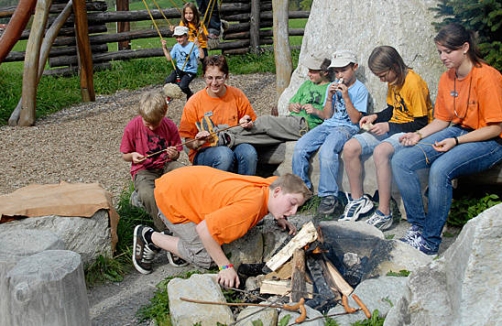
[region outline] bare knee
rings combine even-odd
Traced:
[[[353,159],[360,156],[362,151],[362,149],[360,143],[355,139],[350,139],[344,146],[343,151],[343,155],[345,159]]]

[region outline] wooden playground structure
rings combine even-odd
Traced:
[[[0,9],[0,18],[10,15],[10,20],[0,38],[0,62],[19,61],[24,60],[22,95],[8,122],[13,126],[32,126],[35,122],[36,96],[38,83],[42,75],[57,72],[70,72],[79,74],[82,100],[86,102],[95,100],[95,93],[93,83],[93,70],[99,68],[106,68],[111,60],[163,56],[161,49],[150,49],[130,50],[131,39],[153,37],[169,37],[173,34],[168,27],[157,28],[155,19],[180,19],[180,8],[137,11],[129,11],[129,0],[116,0],[116,11],[106,12],[106,5],[103,1],[69,0],[20,0],[18,6],[7,10]],[[277,92],[281,92],[287,87],[292,70],[291,57],[288,37],[292,35],[303,35],[303,29],[289,30],[287,21],[291,18],[308,18],[309,12],[288,12],[289,4],[287,0],[241,0],[221,4],[220,11],[221,18],[232,22],[218,46],[223,54],[261,53],[262,46],[273,46],[276,58],[277,84]],[[129,22],[151,19],[156,29],[136,31],[129,30]],[[28,39],[25,53],[10,52],[19,39]],[[106,26],[107,22],[117,22],[117,33],[107,33]],[[107,42],[118,42],[118,51],[112,52],[108,51]],[[55,70],[44,70],[46,62],[51,66],[68,66]],[[31,18],[31,27],[30,31],[24,30]]]

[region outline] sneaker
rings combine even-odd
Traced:
[[[363,195],[360,199],[350,201],[346,206],[343,214],[339,220],[342,221],[357,221],[360,215],[367,213],[373,208],[373,203],[367,195]]]
[[[143,204],[140,199],[139,196],[138,192],[135,190],[131,193],[130,200],[130,204],[135,207],[142,208],[144,208]]]
[[[221,19],[221,26],[222,32],[226,32],[228,30],[229,26],[229,22],[225,20]]]
[[[335,210],[338,205],[338,202],[335,196],[330,195],[325,197],[321,197],[321,199],[317,212],[320,215],[329,215],[333,214]]]
[[[175,267],[183,267],[188,265],[189,263],[183,259],[176,255],[168,251],[166,251],[166,255],[168,259],[170,265],[171,265]]]
[[[420,240],[416,249],[417,249],[426,254],[427,255],[437,255],[438,251],[437,249],[435,250],[430,247],[427,243],[424,238],[420,236]]]
[[[144,237],[147,231],[154,229],[146,226],[138,225],[134,230],[133,253],[132,257],[133,263],[137,271],[143,274],[149,274],[153,271],[152,264],[155,254],[160,250],[156,249],[151,249]]]
[[[373,214],[367,221],[368,224],[372,225],[381,230],[385,230],[389,229],[392,225],[393,221],[392,214],[387,215],[383,214],[380,210],[376,210]]]
[[[168,251],[166,251],[166,255],[169,262],[172,266],[177,267],[183,267],[188,265],[189,263],[183,259],[176,255]],[[166,229],[160,233],[166,235],[173,236],[173,233],[168,229]]]
[[[422,237],[421,238],[422,230],[416,225],[412,225],[407,231],[404,237],[399,239],[401,241],[408,244],[417,249],[418,249],[418,245]]]

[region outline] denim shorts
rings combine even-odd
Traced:
[[[362,155],[368,155],[372,154],[376,146],[383,142],[390,143],[393,147],[395,152],[404,147],[406,147],[399,142],[400,137],[405,134],[403,132],[395,134],[389,137],[388,133],[378,136],[373,134],[369,132],[365,132],[352,136],[360,143],[362,150]]]

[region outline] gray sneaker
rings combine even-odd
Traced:
[[[393,220],[392,215],[392,214],[387,215],[383,214],[380,210],[376,210],[373,214],[367,221],[367,223],[383,231],[389,229],[392,225]]]
[[[373,208],[373,203],[367,195],[363,195],[362,197],[356,200],[350,201],[346,206],[344,212],[340,217],[339,221],[357,221],[360,215],[367,213]]]
[[[335,210],[338,205],[338,201],[335,196],[330,195],[325,197],[321,197],[321,199],[317,212],[320,215],[329,215],[333,214]]]
[[[416,225],[412,225],[407,231],[404,237],[399,239],[401,241],[410,245],[415,248],[419,248],[418,247],[421,241],[422,237],[421,238],[422,230]]]
[[[130,204],[135,207],[142,208],[144,208],[144,206],[141,200],[137,191],[135,190],[131,193],[130,200]]]

